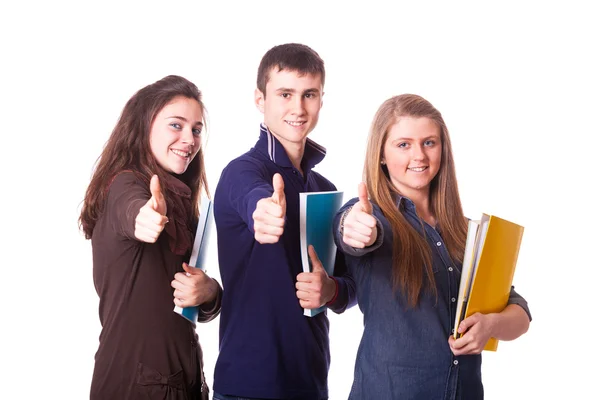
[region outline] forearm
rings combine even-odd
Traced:
[[[527,332],[530,322],[529,317],[525,310],[520,306],[516,304],[509,304],[503,311],[494,315],[494,325],[492,331],[492,336],[500,340],[507,341],[514,340]]]
[[[149,192],[143,185],[136,175],[131,172],[124,172],[117,175],[111,184],[109,189],[105,211],[113,229],[116,233],[130,239],[139,240],[135,235],[136,218],[140,212],[140,210],[147,202],[151,196]]]
[[[237,161],[225,168],[220,179],[215,196],[215,211],[222,206],[230,207],[237,213],[247,226],[250,232],[254,233],[254,225],[253,214],[259,200],[269,197],[273,194],[272,177],[267,174],[262,167],[247,161]]]

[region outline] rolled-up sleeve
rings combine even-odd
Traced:
[[[203,304],[198,307],[198,322],[203,323],[208,322],[216,318],[219,314],[221,310],[222,298],[223,294],[223,290],[220,284],[215,280],[218,286],[217,295],[213,301]]]
[[[507,304],[507,305],[512,304],[516,304],[520,306],[524,309],[528,316],[530,321],[532,321],[532,317],[526,300],[514,290],[514,286],[512,286]]]

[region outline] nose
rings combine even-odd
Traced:
[[[182,143],[189,145],[191,147],[193,147],[195,143],[194,136],[194,135],[191,128],[189,129],[183,129],[181,135],[181,139]]]
[[[305,106],[304,102],[305,100],[304,96],[295,96],[295,97],[292,101],[292,113],[296,115],[303,115],[305,111]]]
[[[417,145],[419,146],[413,146],[413,150],[412,155],[413,159],[416,160],[420,161],[425,159],[426,157],[426,155],[424,149],[422,145]]]

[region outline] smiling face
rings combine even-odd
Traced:
[[[301,76],[297,71],[285,70],[278,71],[276,67],[270,71],[264,94],[258,88],[255,93],[255,99],[257,107],[264,115],[264,123],[286,149],[291,144],[301,144],[317,124],[322,103],[322,81],[320,75],[305,74]]]
[[[414,200],[424,194],[428,195],[430,184],[439,171],[442,155],[442,145],[440,137],[440,128],[433,120],[426,118],[400,117],[396,123],[390,128],[384,145],[382,162],[387,166],[390,178],[395,188],[403,195]]]
[[[158,112],[152,124],[150,134],[150,149],[157,162],[165,171],[175,174],[183,174],[200,149],[203,125],[202,121],[203,117],[202,109],[197,100],[189,98],[177,96]]]

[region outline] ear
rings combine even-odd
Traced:
[[[257,87],[255,90],[255,104],[257,108],[260,112],[264,114],[264,95]]]

